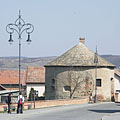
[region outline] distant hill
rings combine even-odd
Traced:
[[[102,57],[116,66],[117,68],[120,67],[120,55],[101,55],[101,57]]]
[[[39,57],[35,58],[21,57],[21,67],[22,69],[26,69],[28,65],[29,66],[43,66],[49,62],[55,59],[56,58],[57,58],[56,56],[52,56],[50,57]],[[0,68],[1,70],[8,69],[18,69],[19,60],[18,57],[0,57]],[[102,57],[118,67],[120,66],[120,55],[101,55],[101,57]]]
[[[21,67],[22,69],[26,69],[28,65],[29,66],[43,66],[57,57],[53,56],[51,57],[39,57],[35,58],[21,57]],[[19,58],[17,57],[0,57],[0,69],[18,69],[19,63]]]

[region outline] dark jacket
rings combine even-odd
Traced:
[[[8,104],[11,104],[11,96],[9,94],[8,99]]]

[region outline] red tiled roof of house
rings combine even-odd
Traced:
[[[116,75],[120,77],[120,71],[117,69],[115,69],[114,72]]]
[[[27,76],[26,83],[45,83],[45,67],[28,67],[27,72]]]
[[[17,70],[8,70],[4,71],[0,71],[0,84],[19,84],[19,71]],[[24,85],[26,84],[26,72],[25,71],[21,71],[21,84]]]

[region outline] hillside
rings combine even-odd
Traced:
[[[116,66],[117,68],[120,67],[120,55],[101,55],[101,57],[102,57]]]
[[[21,67],[22,69],[26,69],[28,65],[29,66],[43,66],[57,57],[54,56],[52,57],[42,57],[34,58],[22,57],[21,60]],[[18,69],[19,63],[19,58],[17,57],[0,57],[0,69]]]
[[[55,59],[56,57],[57,56],[52,56],[50,57],[40,57],[34,58],[22,57],[21,60],[21,67],[22,69],[26,69],[28,65],[29,66],[43,66],[49,62]],[[18,69],[19,60],[18,57],[0,57],[0,67],[1,71],[3,69]],[[101,55],[101,57],[102,57],[118,67],[120,66],[120,55]]]

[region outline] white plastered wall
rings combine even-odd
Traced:
[[[31,88],[34,88],[34,90],[38,91],[38,97],[43,96],[43,94],[45,91],[45,84],[29,84],[25,85],[27,86],[27,97],[28,99]]]

